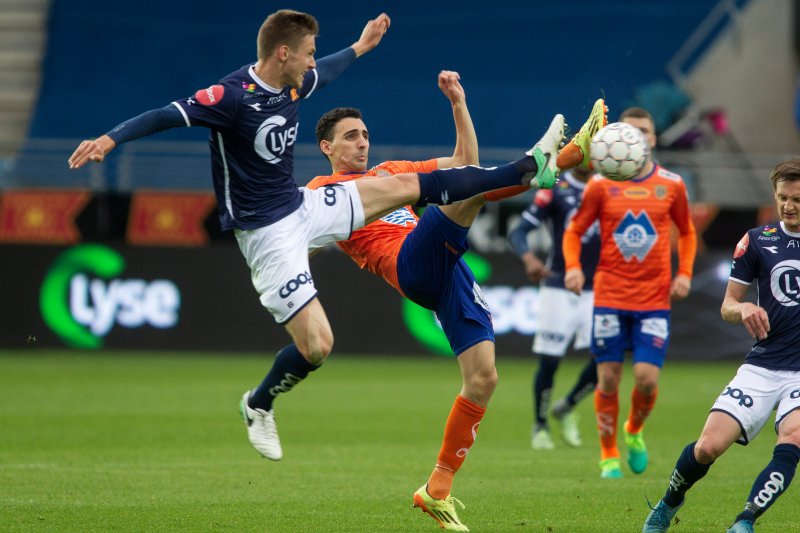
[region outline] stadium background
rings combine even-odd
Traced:
[[[284,5],[249,3],[229,7],[212,1],[135,2],[64,0],[29,2],[9,0],[3,20],[3,80],[9,82],[7,113],[15,105],[15,135],[5,134],[0,186],[0,278],[6,311],[0,334],[0,347],[55,347],[187,350],[272,350],[285,340],[285,334],[260,307],[232,237],[220,234],[211,203],[205,129],[175,130],[120,147],[104,164],[69,172],[65,161],[80,139],[101,134],[126,118],[202,89],[254,57],[255,35],[265,15]],[[628,105],[641,104],[653,111],[668,142],[657,151],[661,162],[683,174],[689,186],[702,247],[691,297],[675,306],[672,358],[740,357],[749,342],[741,329],[720,322],[719,311],[731,249],[745,230],[774,216],[766,180],[770,168],[798,148],[793,111],[796,72],[795,1],[656,1],[634,6],[627,2],[506,3],[487,10],[483,2],[412,2],[293,3],[290,7],[315,13],[320,23],[318,58],[353,43],[367,20],[385,9],[392,17],[392,28],[378,49],[358,60],[341,78],[303,104],[295,173],[300,183],[328,169],[313,143],[313,125],[321,113],[337,105],[361,107],[371,131],[373,163],[390,158],[425,158],[450,153],[453,137],[449,106],[435,85],[441,68],[460,71],[480,143],[484,166],[513,159],[536,139],[556,111],[577,127],[596,98],[604,95],[614,115]],[[407,304],[377,279],[363,273],[333,249],[312,262],[313,273],[337,336],[337,350],[350,353],[413,353],[442,351],[432,318]],[[488,208],[471,233],[474,263],[494,309],[500,356],[528,354],[537,312],[536,290],[526,284],[519,261],[507,251],[504,234],[530,197],[526,195]],[[24,29],[41,33],[41,52],[31,77],[14,89],[13,37]],[[543,251],[548,244],[542,236],[537,244]]]

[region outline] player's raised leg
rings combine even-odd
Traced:
[[[608,110],[603,99],[597,99],[587,119],[578,132],[564,147],[559,150],[556,165],[561,171],[578,166],[589,167],[590,162],[589,155],[589,147],[592,137],[603,127],[608,124],[607,115]],[[521,194],[530,188],[526,184],[487,192],[482,195],[489,201],[497,201]]]

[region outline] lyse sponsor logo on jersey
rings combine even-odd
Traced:
[[[279,296],[284,299],[289,297],[294,292],[298,290],[302,285],[309,284],[313,284],[313,278],[307,270],[306,272],[301,273],[289,281],[279,289]]]
[[[215,105],[221,101],[224,95],[224,87],[221,85],[214,85],[204,89],[198,90],[195,94],[195,99],[201,104],[207,106],[211,106]]]
[[[259,156],[265,161],[271,164],[276,164],[282,161],[281,157],[288,148],[294,144],[296,140],[299,123],[296,123],[287,129],[283,128],[286,124],[286,118],[278,114],[267,119],[258,127],[254,141],[254,149]]]
[[[800,304],[800,260],[786,260],[779,263],[772,268],[770,275],[770,288],[773,296],[777,302],[786,307],[793,307]]]

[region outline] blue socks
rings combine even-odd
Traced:
[[[675,507],[679,505],[683,502],[685,494],[695,483],[705,476],[710,468],[711,464],[705,465],[698,463],[694,456],[695,441],[685,447],[678,460],[669,481],[669,487],[663,499],[664,502],[671,507]]]
[[[522,178],[525,174],[537,171],[536,161],[531,157],[527,156],[516,162],[488,169],[475,166],[469,166],[435,170],[431,173],[419,173],[420,196],[416,206],[424,206],[430,204],[446,205],[472,197],[481,193],[506,187],[522,185]]]
[[[755,480],[743,512],[738,515],[735,521],[746,520],[754,522],[756,518],[765,512],[789,486],[795,474],[800,456],[800,447],[790,444],[778,444],[774,449],[772,460],[768,464]]]
[[[319,367],[308,362],[299,351],[294,344],[290,344],[278,352],[270,370],[260,385],[251,394],[249,404],[250,408],[257,408],[269,411],[272,407],[273,401],[278,394],[287,392],[306,377],[310,373]]]
[[[560,362],[560,358],[541,354],[539,367],[534,379],[534,403],[536,407],[535,417],[536,427],[548,427],[547,420],[554,379],[555,374]]]
[[[569,405],[574,406],[595,389],[598,381],[597,374],[597,365],[594,357],[590,357],[589,361],[580,374],[578,380],[566,398]]]

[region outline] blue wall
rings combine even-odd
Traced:
[[[595,99],[603,94],[611,108],[611,119],[632,100],[637,85],[666,78],[663,66],[713,6],[717,0],[663,0],[647,2],[605,1],[499,3],[407,0],[399,4],[379,1],[321,2],[299,1],[290,5],[261,2],[213,2],[205,0],[138,1],[54,0],[50,20],[50,33],[40,100],[31,130],[31,137],[91,137],[105,132],[118,123],[145,110],[161,106],[211,84],[237,67],[255,60],[255,34],[266,15],[282,6],[310,12],[319,19],[318,58],[355,42],[367,20],[385,9],[392,18],[392,28],[378,49],[363,57],[338,80],[303,105],[299,142],[312,142],[315,120],[330,107],[346,105],[362,108],[375,144],[452,145],[453,137],[449,106],[435,83],[440,69],[459,70],[482,146],[526,148],[540,135],[555,112],[563,112],[576,130]],[[165,139],[206,139],[207,131],[198,129],[168,132]]]

